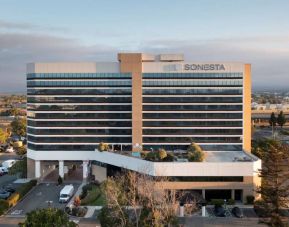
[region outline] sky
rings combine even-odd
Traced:
[[[186,61],[234,61],[252,64],[252,80],[254,89],[289,89],[289,0],[145,0],[109,0],[105,1],[91,0],[51,0],[47,1],[31,0],[0,0],[0,93],[26,92],[26,63],[33,62],[76,61],[117,61],[117,52],[142,52],[155,54],[164,53],[184,53]]]

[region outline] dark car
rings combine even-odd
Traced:
[[[215,216],[220,217],[225,217],[226,215],[225,216],[225,211],[223,207],[219,205],[215,205],[214,210],[214,212]]]
[[[234,207],[232,210],[232,212],[235,217],[242,218],[244,217],[243,211],[238,207]]]
[[[0,199],[7,199],[11,194],[11,193],[6,191],[2,189],[2,191],[0,188]]]
[[[9,185],[5,186],[2,188],[2,190],[10,193],[14,193],[16,190],[12,187]]]

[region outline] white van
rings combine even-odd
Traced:
[[[5,167],[0,167],[0,175],[3,175],[8,173],[8,169]]]
[[[62,203],[68,202],[71,197],[72,197],[74,190],[74,188],[72,184],[70,185],[66,185],[60,192],[59,202]]]
[[[4,167],[8,169],[9,168],[13,166],[16,162],[16,160],[12,159],[8,160],[7,160],[2,163],[2,167]]]

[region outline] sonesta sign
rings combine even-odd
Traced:
[[[185,64],[184,66],[184,70],[199,70],[208,71],[217,70],[217,71],[221,70],[225,70],[225,68],[223,64]]]

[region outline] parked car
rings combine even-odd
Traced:
[[[7,169],[12,167],[16,162],[16,160],[12,159],[8,160],[7,160],[2,163],[2,167],[8,168]]]
[[[7,199],[11,194],[11,193],[4,190],[1,190],[0,188],[0,199]]]
[[[234,207],[232,210],[232,212],[235,217],[242,218],[244,217],[243,211],[238,207]]]
[[[223,207],[224,206],[216,205],[215,204],[214,211],[215,215],[218,217],[225,217],[225,211]]]
[[[4,185],[2,189],[7,192],[14,193],[16,191],[12,186],[8,185],[5,186]]]
[[[14,152],[14,148],[13,147],[9,147],[4,151],[7,153],[13,153]]]
[[[59,202],[59,203],[63,203],[68,202],[71,197],[72,197],[74,190],[74,189],[73,185],[67,185],[60,191]]]
[[[0,173],[3,175],[8,173],[8,169],[5,167],[0,167]]]

